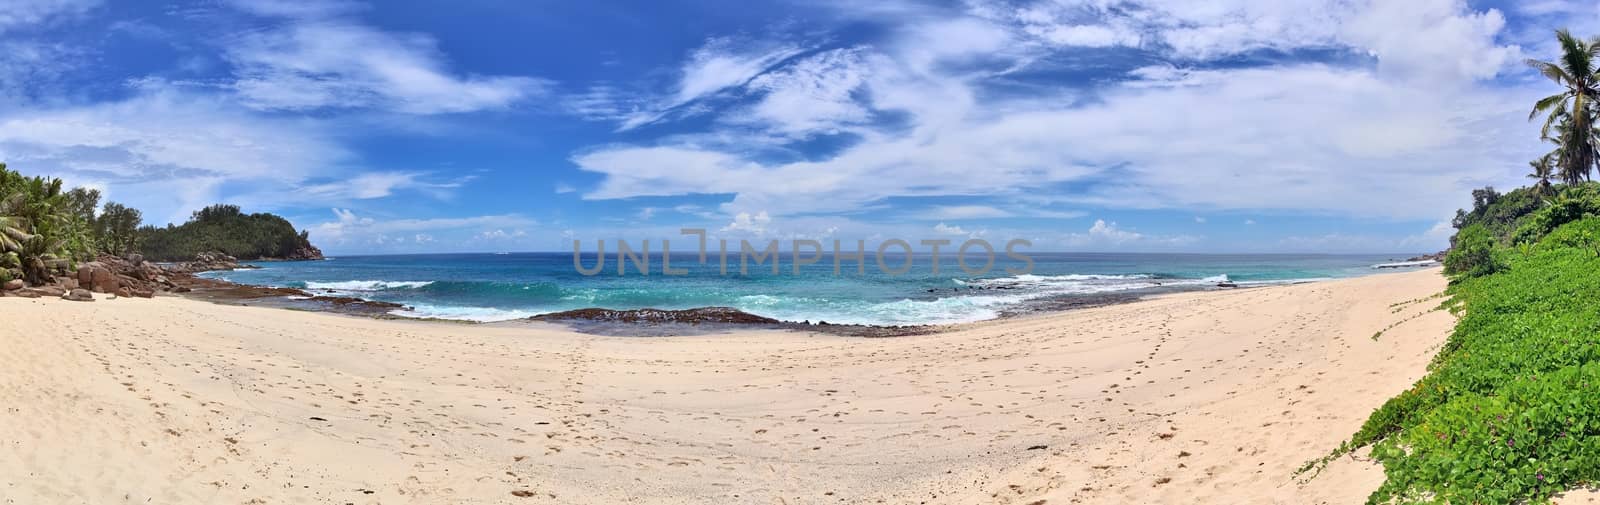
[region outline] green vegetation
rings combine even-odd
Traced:
[[[1563,225],[1534,243],[1518,247],[1496,246],[1493,252],[1506,263],[1492,274],[1461,271],[1451,285],[1447,306],[1462,315],[1452,335],[1430,366],[1430,374],[1376,411],[1339,453],[1371,444],[1373,457],[1384,465],[1388,479],[1368,500],[1373,503],[1399,502],[1498,503],[1547,499],[1552,493],[1597,482],[1600,471],[1600,403],[1600,317],[1600,277],[1593,274],[1600,265],[1600,217],[1589,217]]]
[[[1565,89],[1536,103],[1531,118],[1546,114],[1541,136],[1558,147],[1530,163],[1534,185],[1502,194],[1489,187],[1473,191],[1473,209],[1458,211],[1454,224],[1457,230],[1443,264],[1452,281],[1442,305],[1460,316],[1454,331],[1430,365],[1428,375],[1372,413],[1360,430],[1331,455],[1301,470],[1308,471],[1358,448],[1371,447],[1372,457],[1384,466],[1387,480],[1369,497],[1369,503],[1518,503],[1547,501],[1554,493],[1600,483],[1600,333],[1600,205],[1600,183],[1587,182],[1598,159],[1594,116],[1600,108],[1600,77],[1593,59],[1600,50],[1600,39],[1582,42],[1563,30],[1556,35],[1565,53],[1557,63],[1527,62]]]
[[[306,232],[297,232],[287,220],[271,214],[242,214],[237,206],[215,205],[194,213],[193,219],[181,226],[141,227],[141,211],[110,201],[100,208],[100,191],[82,188],[64,189],[60,179],[24,176],[0,163],[0,283],[20,278],[31,284],[43,284],[54,274],[72,269],[72,263],[91,260],[101,253],[121,255],[140,252],[154,260],[171,261],[192,259],[199,252],[220,251],[244,259],[273,258],[305,258],[321,256],[310,244]]]
[[[200,252],[218,251],[243,259],[300,257],[310,247],[307,232],[297,232],[291,223],[276,215],[264,213],[243,214],[238,206],[217,204],[194,212],[189,221],[179,226],[169,225],[163,228],[147,226],[138,230],[139,250],[149,258],[158,261],[174,261],[191,259]]]
[[[51,276],[51,272],[66,269],[71,261],[92,258],[97,252],[93,210],[101,197],[97,191],[79,188],[64,192],[61,180],[25,176],[9,170],[0,162],[0,272],[0,280],[23,279],[30,283],[39,283]]]

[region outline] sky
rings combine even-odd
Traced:
[[[678,238],[681,228],[703,228],[715,238],[758,240],[1030,240],[1037,251],[1421,253],[1445,248],[1455,208],[1470,205],[1470,188],[1523,186],[1528,160],[1547,150],[1527,116],[1533,101],[1558,90],[1523,64],[1524,58],[1555,59],[1554,28],[1600,35],[1600,3],[1575,1],[1327,0],[608,1],[599,2],[275,0],[0,0],[0,160],[25,174],[55,176],[142,210],[147,224],[181,223],[198,207],[221,202],[286,216],[330,254],[571,250],[573,242]]]

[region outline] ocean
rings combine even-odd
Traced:
[[[884,274],[869,253],[865,274],[858,274],[853,260],[844,259],[841,275],[835,276],[831,255],[794,273],[786,262],[778,275],[754,264],[747,275],[740,275],[736,256],[730,258],[729,275],[723,275],[715,255],[703,266],[694,254],[673,254],[671,267],[688,269],[686,276],[661,276],[659,254],[651,259],[653,271],[647,277],[630,268],[627,275],[617,275],[614,254],[600,275],[586,276],[576,270],[571,253],[422,254],[418,255],[342,256],[323,261],[250,263],[260,269],[211,272],[204,275],[244,284],[300,288],[312,292],[399,303],[410,308],[393,312],[397,316],[495,322],[578,308],[632,309],[637,308],[682,309],[722,305],[781,320],[876,325],[942,324],[983,320],[1061,300],[1214,288],[1222,280],[1246,286],[1307,282],[1380,273],[1372,265],[1404,258],[1396,255],[1279,255],[1031,253],[1033,272],[1014,276],[1003,269],[1025,266],[1001,255],[991,272],[970,277],[948,256],[940,257],[940,271],[934,274],[931,255],[913,254],[911,271],[901,275]],[[890,269],[898,267],[905,257],[885,258]],[[595,258],[586,253],[582,265],[592,268]]]

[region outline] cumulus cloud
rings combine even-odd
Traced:
[[[1187,235],[1172,236],[1148,235],[1120,227],[1114,222],[1109,222],[1098,218],[1084,233],[1070,233],[1061,241],[1069,247],[1080,249],[1116,249],[1132,246],[1163,248],[1186,245],[1197,242],[1201,238]]]
[[[772,220],[766,211],[762,211],[754,214],[743,212],[737,214],[732,222],[720,229],[721,232],[746,233],[759,236],[765,234]]]

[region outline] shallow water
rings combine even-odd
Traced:
[[[641,275],[631,264],[627,275],[617,276],[615,258],[608,256],[605,272],[591,277],[578,273],[570,253],[513,253],[368,256],[346,256],[318,262],[261,262],[260,269],[209,273],[205,275],[247,284],[302,288],[313,292],[401,303],[412,307],[395,315],[480,321],[510,320],[545,313],[589,307],[682,309],[711,306],[728,306],[762,316],[791,321],[824,321],[841,324],[898,325],[967,322],[994,318],[1044,300],[1112,294],[1134,294],[1179,289],[1204,289],[1226,279],[1242,286],[1310,281],[1380,273],[1371,265],[1405,258],[1398,255],[1245,255],[1032,253],[1033,272],[1015,276],[1004,269],[1025,267],[1024,263],[999,259],[991,271],[977,276],[963,272],[949,255],[940,257],[940,271],[934,274],[931,255],[911,255],[912,269],[903,275],[886,275],[869,255],[864,274],[858,274],[852,259],[842,259],[841,275],[835,276],[832,256],[801,268],[797,276],[786,262],[775,276],[768,267],[751,266],[748,275],[739,275],[738,257],[729,257],[729,274],[723,276],[715,254],[702,266],[695,254],[673,255],[671,268],[689,270],[685,276],[662,276],[659,256],[652,258],[652,275]],[[890,269],[901,265],[905,256],[885,258]],[[593,266],[596,258],[585,254],[582,265]]]

